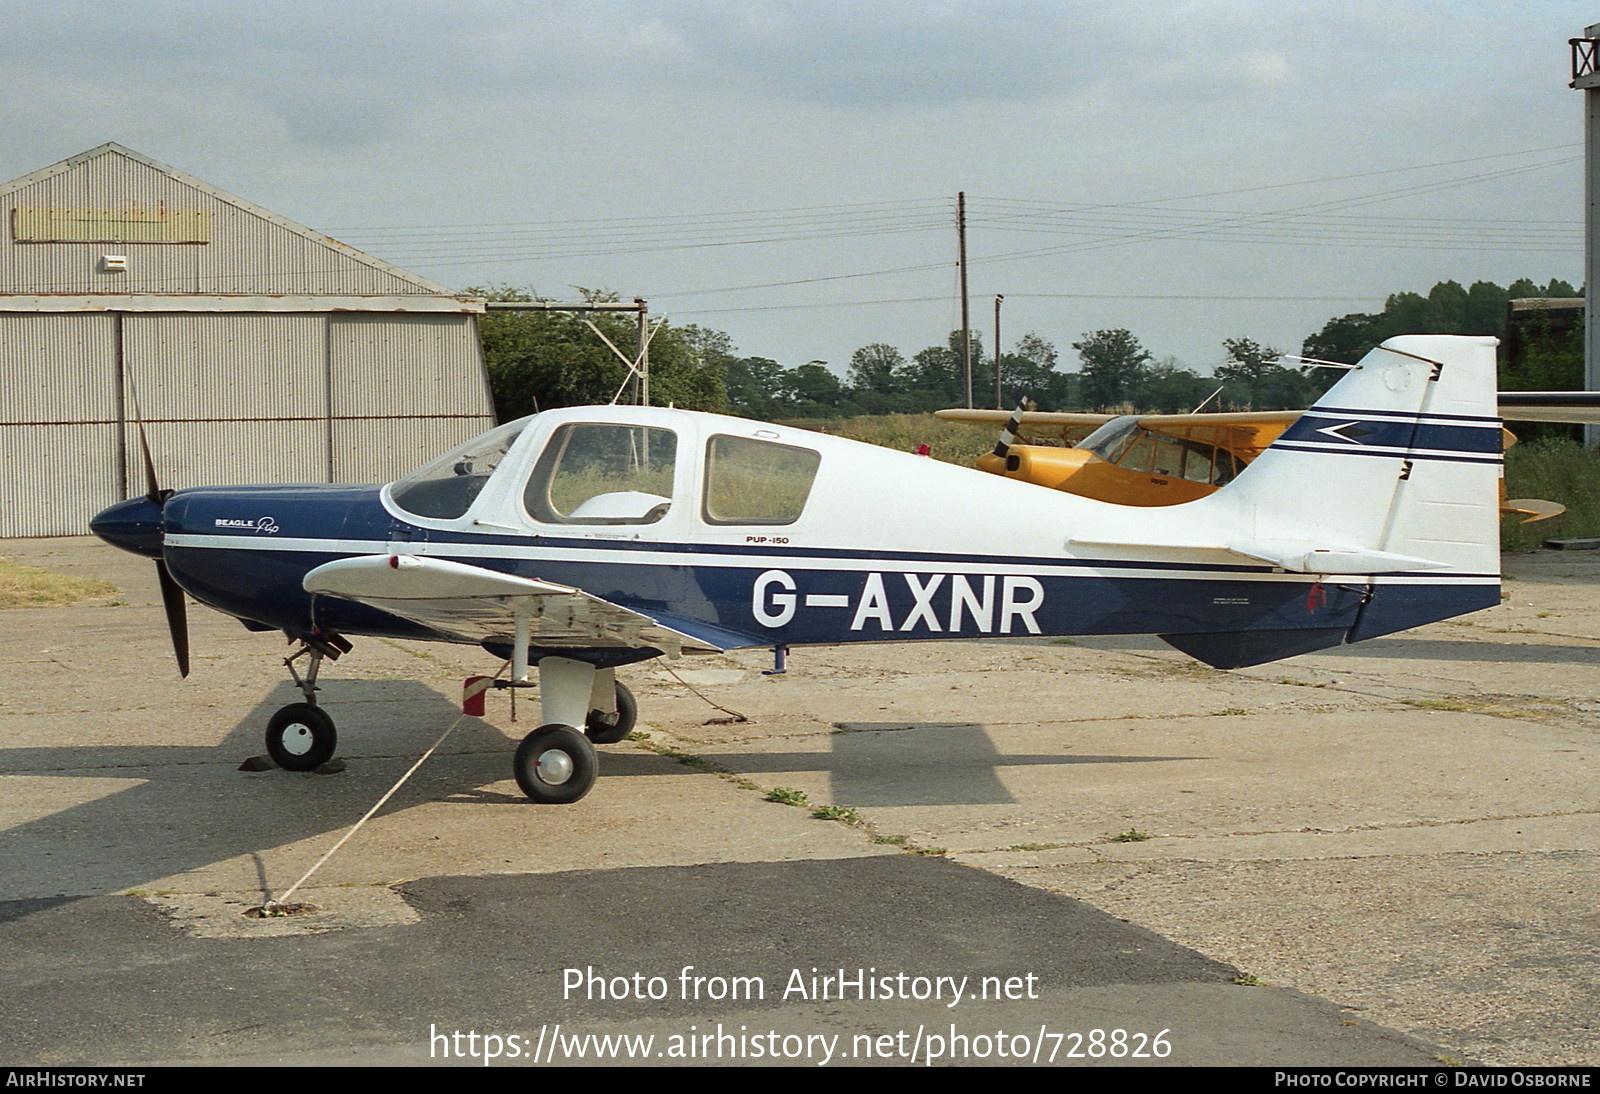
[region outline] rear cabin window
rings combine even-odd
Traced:
[[[578,423],[561,426],[552,436],[535,467],[523,497],[528,515],[541,522],[567,524],[651,524],[665,516],[672,503],[677,434],[667,429],[617,424]]]
[[[716,525],[779,525],[792,523],[800,517],[810,493],[821,458],[816,451],[750,438],[719,435],[711,437],[707,446],[703,509],[705,522]]]

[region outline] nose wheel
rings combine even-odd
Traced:
[[[325,763],[333,756],[338,740],[333,720],[319,708],[308,703],[295,703],[282,708],[274,714],[266,729],[266,748],[271,759],[281,768],[293,771],[311,771]]]

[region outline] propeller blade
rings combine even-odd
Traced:
[[[163,560],[157,560],[157,568],[163,604],[173,648],[181,677],[186,678],[189,672],[189,644],[185,594],[172,576]]]
[[[164,611],[175,657],[181,677],[186,678],[189,672],[189,643],[185,593],[173,577],[163,557],[157,556],[156,565]],[[146,478],[148,500],[162,508],[173,492],[160,487],[142,413],[138,413],[135,400],[136,415],[135,422]]]
[[[150,499],[158,504],[163,503],[168,493],[160,489],[150,447],[148,443],[144,422],[141,418],[136,420],[137,432],[142,454],[148,490],[147,495]]]
[[[1018,434],[1022,428],[1021,416],[1027,408],[1027,398],[1021,398],[1007,423],[1003,428],[999,439],[992,453],[995,457],[1005,458],[1008,454],[1010,446],[1016,443]]]

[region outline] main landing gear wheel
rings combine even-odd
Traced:
[[[565,725],[550,724],[529,733],[518,747],[514,761],[514,773],[519,786],[528,797],[536,802],[550,804],[564,804],[580,800],[593,785],[597,774],[597,756],[589,739],[576,729]]]
[[[637,705],[631,692],[622,682],[615,682],[617,711],[611,716],[598,710],[591,710],[587,716],[585,732],[590,741],[596,744],[608,744],[620,742],[632,731],[636,721]]]
[[[337,736],[332,719],[319,708],[306,702],[286,705],[274,714],[266,730],[266,746],[271,759],[281,768],[293,771],[311,771],[325,763],[331,758],[336,748]]]

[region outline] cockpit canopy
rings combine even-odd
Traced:
[[[547,412],[500,426],[448,452],[390,485],[388,497],[405,515],[449,522],[465,517],[494,479],[495,522],[595,526],[656,524],[672,513],[687,512],[709,525],[785,525],[797,521],[803,513],[822,459],[817,450],[780,442],[775,431],[733,419],[638,408],[633,420],[619,420],[619,410]]]

